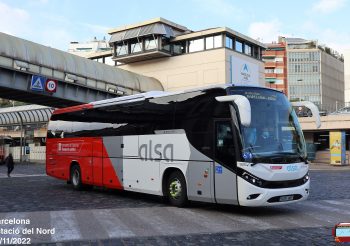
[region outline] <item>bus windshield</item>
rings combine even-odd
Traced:
[[[250,101],[251,107],[251,123],[249,127],[241,126],[242,155],[245,160],[250,160],[260,162],[274,163],[273,160],[277,161],[280,157],[291,162],[297,159],[304,161],[306,158],[306,146],[303,134],[295,113],[290,103],[284,94],[276,91],[262,88],[238,87],[229,88],[229,94],[234,95],[234,94],[243,95]]]

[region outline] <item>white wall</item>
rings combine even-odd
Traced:
[[[45,161],[46,157],[46,146],[34,146],[34,144],[31,144],[29,145],[30,149],[30,153],[29,155],[25,155],[25,151],[23,148],[23,161],[29,161],[33,162],[38,161]],[[5,153],[7,157],[8,153],[12,153],[13,157],[15,161],[19,161],[20,159],[20,147],[6,147],[5,149]]]

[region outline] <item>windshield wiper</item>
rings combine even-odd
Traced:
[[[299,153],[297,153],[299,158],[306,164],[309,164],[307,158],[306,158]]]
[[[308,162],[307,158],[304,157],[304,156],[297,152],[276,152],[278,153],[273,153],[275,154],[285,156],[295,156],[297,157],[306,164],[308,164]]]

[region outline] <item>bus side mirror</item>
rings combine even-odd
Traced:
[[[318,128],[320,128],[321,124],[321,121],[318,107],[313,103],[309,101],[301,101],[297,102],[291,102],[292,106],[298,107],[303,106],[311,110],[313,116],[315,120],[316,126]]]
[[[221,96],[215,97],[216,100],[220,102],[232,102],[236,104],[238,108],[239,112],[240,120],[241,120],[241,124],[246,127],[249,127],[251,123],[251,106],[249,101],[247,97],[240,95],[228,95],[226,96]]]

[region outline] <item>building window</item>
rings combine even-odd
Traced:
[[[254,58],[259,59],[260,59],[260,55],[259,48],[258,46],[254,46],[254,56],[253,54]]]
[[[233,39],[230,37],[226,37],[225,40],[225,46],[230,49],[233,49]]]
[[[158,48],[158,43],[156,38],[150,37],[149,38],[145,38],[145,50],[153,50]]]
[[[275,60],[275,62],[283,62],[283,57],[276,57]]]
[[[137,53],[142,51],[142,44],[141,42],[133,41],[135,42],[131,42],[130,46],[131,50],[131,53]]]
[[[161,40],[162,50],[164,50],[170,52],[170,48],[169,39],[165,37],[162,37]]]
[[[75,49],[78,51],[86,51],[87,52],[92,51],[92,48],[82,47],[78,48]]]
[[[214,40],[212,36],[208,37],[206,37],[206,49],[210,49],[214,48]]]
[[[119,56],[125,55],[128,54],[128,45],[126,44],[117,44],[116,51],[116,55]]]
[[[246,44],[244,45],[245,49],[244,47],[244,53],[247,55],[251,56],[252,54],[252,49],[250,45]]]
[[[192,52],[203,51],[204,49],[204,39],[202,38],[200,39],[198,39],[189,41],[189,50],[190,54]]]
[[[237,40],[236,39],[235,45],[236,51],[240,52],[241,54],[243,51],[243,43]]]
[[[173,53],[176,55],[178,55],[186,53],[186,42],[181,42],[177,43],[174,43],[173,46]]]
[[[276,68],[275,71],[276,74],[282,74],[283,73],[283,69],[281,68]]]
[[[265,73],[274,73],[274,69],[265,69]]]
[[[222,47],[222,35],[220,34],[221,35],[214,36],[214,48],[217,48]]]
[[[275,83],[277,86],[277,84],[281,85],[284,84],[284,80],[282,79],[277,79]]]
[[[222,36],[221,34],[219,35],[207,37],[205,38],[206,44],[206,49],[210,49],[223,47],[222,46]]]

